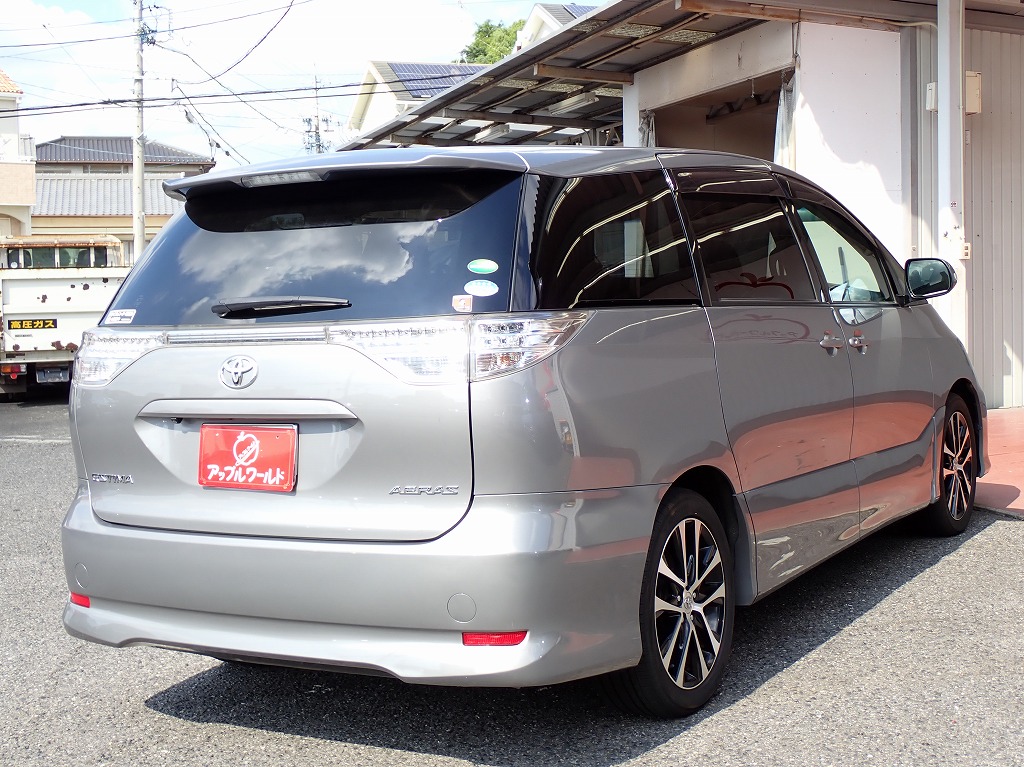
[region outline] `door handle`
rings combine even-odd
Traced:
[[[842,348],[845,346],[843,339],[833,335],[831,331],[826,330],[823,337],[819,342],[820,346],[825,349],[829,356],[834,356],[838,349]]]
[[[849,340],[850,347],[858,350],[860,354],[865,354],[871,343],[858,330]]]

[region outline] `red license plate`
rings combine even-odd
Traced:
[[[199,470],[198,481],[201,486],[281,492],[289,492],[294,488],[296,476],[297,427],[293,425],[273,426],[246,426],[203,424],[200,433]]]

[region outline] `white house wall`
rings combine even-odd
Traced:
[[[900,33],[805,23],[769,22],[637,73],[633,85],[625,89],[624,108],[631,118],[646,110],[659,110],[656,126],[659,144],[681,143],[673,138],[694,129],[683,108],[675,107],[679,124],[672,124],[672,105],[734,85],[796,68],[796,108],[793,125],[796,145],[794,169],[826,187],[857,214],[896,253],[904,257],[907,243],[904,205],[901,128],[902,107]],[[633,119],[625,120],[627,143],[633,143]],[[735,141],[723,142],[733,148]]]
[[[901,53],[899,33],[837,26],[802,23],[799,28],[799,62],[795,83],[796,106],[792,124],[795,137],[795,165],[793,169],[829,190],[869,227],[900,260],[907,259],[903,183],[901,122],[902,116]]]
[[[365,114],[363,118],[360,130],[365,131],[383,124],[393,119],[399,112],[399,102],[395,94],[386,86],[382,84],[378,84],[368,100]]]
[[[971,291],[968,316],[968,347],[991,406],[1024,406],[1024,213],[1024,35],[968,30],[964,40],[966,69],[982,72],[982,113],[964,118],[970,138],[965,148],[965,230],[973,251],[971,260],[963,264],[971,270]]]

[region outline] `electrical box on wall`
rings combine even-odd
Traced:
[[[965,115],[979,114],[982,110],[982,81],[981,72],[971,71],[965,71],[964,106]],[[927,111],[938,112],[938,82],[928,82],[926,88],[925,106]]]
[[[973,71],[966,71],[965,76],[964,105],[966,115],[979,114],[982,110],[982,81],[981,72]]]

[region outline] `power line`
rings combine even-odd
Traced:
[[[281,125],[267,115],[257,109],[249,102],[244,99],[238,94],[223,84],[217,77],[211,75],[209,80],[212,80],[222,87],[229,94],[261,117],[271,122],[280,129],[284,130],[288,130],[286,127]],[[196,59],[186,52],[176,50],[160,44],[155,44],[161,49],[187,57],[194,64],[206,74],[210,74]],[[189,98],[177,82],[172,85],[172,92],[175,88],[187,99]]]
[[[69,29],[81,27],[87,27],[97,25],[133,23],[137,20],[133,17],[123,17],[112,19],[98,19],[79,23],[54,26],[55,29]],[[182,15],[200,12],[242,4],[249,4],[251,0],[232,0],[234,1],[198,9],[188,9],[176,12]],[[33,32],[38,30],[38,26],[15,28],[10,28],[0,25],[0,33],[27,32]]]
[[[97,42],[104,42],[122,39],[134,39],[138,37],[138,31],[131,33],[111,36],[68,41],[57,43],[31,43],[4,45],[0,45],[0,49],[18,49],[63,46]],[[291,8],[294,5],[304,5],[315,0],[293,0],[288,6],[283,6],[229,18],[183,26],[166,30],[166,33],[170,33],[199,28],[250,18]]]
[[[257,103],[268,103],[280,101],[315,99],[319,90],[321,98],[354,97],[373,94],[378,86],[385,85],[419,83],[431,83],[452,78],[451,73],[438,75],[370,83],[350,83],[332,86],[311,86],[281,89],[232,92],[230,97],[224,94],[205,94],[186,97],[194,101],[202,101],[210,105],[216,105],[233,103],[242,97],[271,97],[252,99]],[[24,117],[43,115],[61,114],[69,112],[127,106],[137,104],[139,99],[127,97],[117,99],[19,108],[2,112],[5,117],[12,116]],[[153,107],[176,106],[178,97],[173,96],[158,96],[143,98],[144,105]],[[334,93],[324,94],[325,89],[331,91],[352,88],[360,89],[350,93]]]
[[[243,56],[217,75],[210,75],[208,80],[195,83],[185,83],[200,85],[211,80],[216,81],[224,87],[222,83],[219,82],[218,78],[226,74],[240,64],[262,44],[284,19],[292,8],[294,4],[295,0],[290,0],[289,4],[282,14],[278,19],[270,28]]]
[[[240,158],[244,162],[248,164],[249,160],[230,144],[220,135],[209,121],[204,117],[186,95],[185,100],[192,107],[196,114],[216,137],[226,146]],[[211,140],[211,145],[215,145],[218,148],[222,148],[220,144]],[[230,152],[225,152],[226,155],[230,156]],[[186,111],[186,118],[188,121],[188,114]],[[209,133],[207,137],[209,141]],[[199,126],[202,130],[202,125]]]

